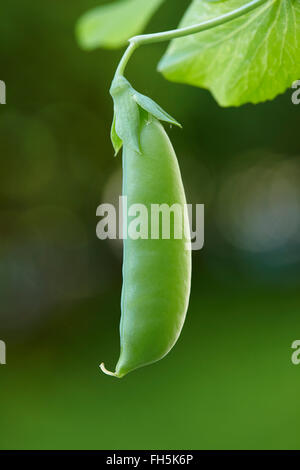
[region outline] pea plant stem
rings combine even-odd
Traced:
[[[135,43],[130,40],[130,43],[123,56],[116,71],[116,72],[115,76],[118,77],[119,76],[123,76],[127,65],[133,53],[137,48],[138,47],[136,43]]]
[[[128,63],[135,50],[140,46],[150,44],[163,42],[178,38],[187,36],[202,32],[224,24],[240,17],[246,14],[268,2],[271,0],[253,0],[237,9],[215,18],[206,21],[199,24],[183,28],[176,29],[164,32],[158,33],[135,36],[129,40],[129,45],[122,58],[116,72],[116,77],[124,75],[125,70]]]

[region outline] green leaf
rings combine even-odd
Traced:
[[[155,117],[159,120],[167,122],[173,125],[175,125],[179,127],[182,127],[180,123],[178,122],[158,105],[157,103],[150,98],[134,90],[134,92],[133,97],[140,107]]]
[[[140,115],[139,108],[136,102],[133,98],[133,89],[128,81],[123,77],[119,77],[114,80],[110,91],[114,101],[114,122],[112,128],[112,139],[115,150],[119,150],[123,144],[128,147],[140,154],[139,132],[140,124]],[[116,140],[115,135],[119,137],[119,140]]]
[[[100,47],[112,49],[124,46],[131,37],[141,33],[154,13],[165,0],[119,0],[93,9],[84,14],[79,20],[76,29],[76,33],[79,44],[83,49],[90,50]]]
[[[117,156],[119,152],[122,147],[123,143],[116,131],[116,116],[114,115],[111,131],[111,139],[115,152],[115,156]]]
[[[152,116],[162,121],[181,127],[179,123],[150,98],[136,91],[124,76],[116,76],[113,81],[111,87],[110,92],[114,102],[114,117],[111,132],[111,138],[115,151],[115,155],[117,155],[123,144],[129,147],[140,154],[140,134],[141,110],[145,111]]]
[[[271,100],[279,94],[284,92],[300,75],[300,0],[269,0],[265,4],[242,17],[211,30],[187,37],[173,40],[169,48],[159,64],[159,69],[169,80],[193,85],[209,89],[221,106],[238,106],[248,102],[255,103]],[[190,26],[224,14],[236,9],[245,4],[245,0],[228,0],[215,3],[202,0],[194,0],[186,13],[180,27]]]

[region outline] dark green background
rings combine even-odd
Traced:
[[[7,343],[7,366],[0,366],[0,449],[299,449],[299,401],[300,367],[291,363],[291,343],[300,337],[300,231],[298,217],[300,204],[299,117],[300,108],[291,103],[291,89],[271,103],[227,109],[220,108],[207,91],[166,82],[154,69],[166,45],[146,46],[137,52],[128,70],[128,76],[136,88],[155,99],[184,125],[183,130],[168,129],[176,149],[189,201],[206,205],[205,249],[193,255],[194,270],[191,301],[186,324],[178,344],[163,361],[135,372],[121,381],[108,377],[99,372],[98,365],[102,360],[112,369],[119,353],[118,325],[120,312],[121,268],[120,250],[114,244],[96,240],[96,208],[110,194],[117,194],[121,158],[114,159],[109,136],[112,108],[108,90],[121,51],[82,52],[77,46],[74,35],[75,21],[86,9],[99,4],[101,0],[26,0],[11,0],[1,5],[0,50],[0,78],[7,84],[7,105],[0,106],[0,338]],[[169,0],[150,23],[148,32],[168,29],[177,24],[189,1]]]

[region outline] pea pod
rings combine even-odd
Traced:
[[[151,214],[152,204],[166,204],[170,207],[177,203],[182,209],[182,237],[177,240],[174,236],[164,240],[160,231],[158,239],[133,239],[129,238],[124,240],[123,268],[123,284],[121,304],[121,319],[120,326],[121,348],[120,357],[114,373],[107,371],[103,363],[101,367],[105,373],[121,378],[131,371],[161,359],[171,350],[180,335],[186,316],[190,292],[191,274],[191,251],[187,248],[188,241],[184,234],[184,224],[188,224],[185,207],[186,201],[184,189],[176,156],[171,143],[161,123],[151,114],[139,111],[140,115],[138,135],[139,151],[123,142],[123,195],[127,197],[127,207],[137,203],[143,204]],[[130,221],[129,215],[125,220]]]

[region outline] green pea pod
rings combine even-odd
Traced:
[[[189,238],[185,236],[184,225],[188,224],[185,193],[176,156],[171,143],[163,127],[157,119],[152,115],[140,110],[139,152],[123,141],[123,195],[127,197],[128,208],[133,204],[143,204],[151,214],[152,204],[160,205],[166,204],[170,207],[177,203],[182,209],[183,218],[176,222],[182,230],[182,238],[175,238],[174,234],[168,239],[164,239],[160,229],[158,239],[135,239],[129,238],[124,240],[123,283],[121,306],[122,313],[120,326],[121,350],[115,373],[109,372],[102,363],[101,369],[106,373],[120,378],[140,367],[156,362],[165,356],[175,344],[181,332],[185,319],[189,301],[191,278],[191,254]],[[124,218],[130,224],[130,216]]]
[[[151,99],[137,92],[123,76],[117,76],[112,83],[111,92],[114,102],[115,111],[111,136],[116,155],[123,145],[123,195],[127,198],[124,210],[124,231],[123,287],[122,291],[120,332],[121,340],[121,354],[114,373],[110,372],[101,364],[102,372],[121,378],[131,371],[148,364],[158,361],[168,353],[177,341],[183,326],[189,301],[191,278],[191,254],[186,200],[177,159],[169,138],[159,120],[179,126],[181,125]],[[148,221],[150,213],[151,221],[147,236],[132,237],[128,230],[133,218],[129,208],[137,204],[146,209]],[[167,208],[170,226],[174,229],[166,234],[159,220],[156,228],[151,216],[153,207],[160,209]]]

